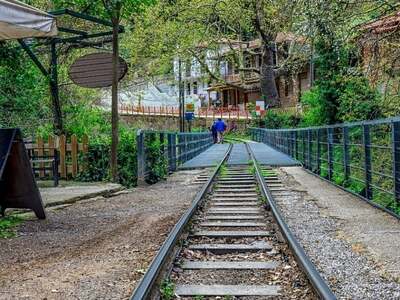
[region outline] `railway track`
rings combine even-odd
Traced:
[[[244,165],[226,166],[225,162],[229,156],[232,146],[224,159],[204,184],[192,205],[174,228],[135,291],[131,299],[171,299],[176,297],[186,299],[336,299],[307,257],[283,221],[273,199],[284,195],[285,189],[273,169],[258,166],[248,146],[251,163]]]

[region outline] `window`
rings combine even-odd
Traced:
[[[189,95],[191,94],[191,88],[190,83],[187,83],[187,87],[186,94]]]
[[[198,93],[198,89],[197,82],[193,82],[193,94],[197,95]]]

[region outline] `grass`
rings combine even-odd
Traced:
[[[230,132],[224,135],[224,139],[234,140],[247,141],[251,141],[251,139],[250,135],[247,134],[242,132]]]
[[[161,298],[161,299],[166,300],[170,300],[174,298],[175,294],[175,284],[168,279],[165,279],[161,284],[160,288]]]
[[[0,218],[0,239],[4,239],[11,238],[16,236],[16,229],[18,225],[22,222],[22,218],[15,216],[6,216],[8,217]]]

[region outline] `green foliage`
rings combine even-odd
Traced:
[[[284,112],[284,113],[277,112],[273,110],[268,110],[264,118],[264,124],[266,128],[276,129],[279,128],[291,128],[296,127],[299,122],[299,118],[296,116],[292,114]]]
[[[167,279],[162,282],[160,287],[161,299],[166,300],[170,300],[174,298],[175,294],[175,284],[168,279]]]
[[[15,230],[18,225],[22,222],[22,219],[16,216],[11,215],[3,218],[0,218],[0,238],[9,238],[14,237],[16,233]]]
[[[381,117],[380,108],[380,99],[378,93],[370,87],[367,79],[362,76],[343,76],[341,79],[341,91],[338,97],[338,106],[337,119],[342,122],[347,122],[354,121],[375,119]]]
[[[111,138],[106,135],[101,135],[96,138],[90,139],[88,153],[80,157],[82,164],[85,165],[85,169],[78,174],[77,180],[86,181],[104,181],[110,179],[110,164]],[[119,177],[118,182],[127,187],[134,187],[137,183],[137,166],[136,143],[136,130],[120,126],[120,139],[118,151],[118,173]]]
[[[34,66],[24,54],[22,50],[15,47],[17,45],[0,41],[0,127],[18,127],[22,129],[25,134],[32,134],[36,130],[51,121],[51,110],[49,106],[47,82],[36,66]]]
[[[308,91],[304,92],[301,97],[301,101],[303,105],[305,111],[301,121],[301,125],[306,127],[311,126],[316,126],[325,124],[327,120],[324,103],[321,99],[320,88],[318,87],[314,87]]]
[[[146,162],[150,172],[148,178],[148,183],[154,183],[158,181],[166,178],[168,174],[168,162],[164,152],[165,150],[165,144],[161,142],[158,138],[151,137],[145,141],[145,146],[147,151],[146,154]]]

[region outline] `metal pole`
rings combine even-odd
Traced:
[[[368,199],[372,199],[372,192],[371,185],[370,185],[372,180],[371,167],[371,157],[370,136],[370,129],[369,125],[363,125],[363,141],[364,155],[365,161],[364,159],[365,175],[365,197]]]
[[[138,185],[141,185],[145,183],[145,161],[144,140],[144,134],[142,130],[138,130],[137,135],[136,141],[137,145],[137,169]]]
[[[321,129],[317,129],[317,163],[316,172],[319,176],[321,173],[321,140]]]
[[[348,127],[344,127],[342,128],[343,136],[343,159],[344,175],[345,181],[348,181],[350,174],[350,168],[349,161],[350,163],[349,150],[349,140]]]
[[[57,61],[56,42],[52,39],[51,46],[51,55],[50,78],[50,86],[52,102],[54,119],[55,134],[63,134],[63,126],[61,108],[59,97],[58,82]]]
[[[310,128],[307,132],[308,151],[308,164],[307,166],[309,170],[312,170],[312,140],[311,131]]]
[[[399,205],[400,203],[400,122],[398,121],[392,123],[392,143],[393,163],[393,167],[394,187],[395,199]]]
[[[332,180],[333,176],[333,128],[328,128],[327,131],[327,136],[328,154],[328,179],[331,180]]]
[[[180,132],[184,132],[185,131],[184,116],[184,94],[182,78],[182,63],[180,58],[179,57],[178,64],[178,83],[179,103],[179,124]]]

